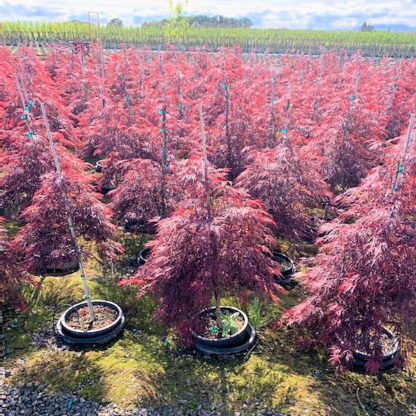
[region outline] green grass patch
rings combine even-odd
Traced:
[[[214,405],[218,414],[229,415],[237,411],[252,415],[265,406],[294,416],[307,415],[321,416],[346,415],[364,415],[357,398],[357,392],[369,415],[407,415],[416,398],[415,357],[406,372],[388,373],[376,377],[354,373],[339,375],[328,365],[325,352],[317,350],[304,350],[296,342],[298,333],[288,329],[273,331],[272,324],[281,317],[282,312],[302,299],[302,289],[294,289],[277,304],[251,294],[246,304],[241,304],[233,297],[224,298],[223,303],[237,306],[246,311],[260,335],[259,343],[250,355],[224,360],[210,359],[197,356],[192,351],[175,343],[175,333],[165,328],[152,317],[158,304],[148,296],[138,299],[134,288],[118,286],[118,280],[128,274],[128,259],[134,257],[148,238],[139,238],[125,234],[126,251],[120,261],[114,264],[113,273],[108,265],[90,259],[86,265],[92,297],[116,301],[123,309],[126,316],[126,328],[121,337],[106,346],[55,351],[31,344],[32,334],[46,325],[51,327],[54,319],[70,304],[80,301],[83,297],[81,280],[78,272],[68,276],[38,278],[39,286],[24,290],[29,305],[27,312],[7,317],[5,336],[8,352],[4,365],[13,371],[8,383],[18,385],[34,382],[45,384],[53,392],[64,391],[75,392],[86,398],[102,402],[115,402],[124,407],[135,405],[179,405],[194,412],[199,408],[210,409]],[[298,249],[305,252],[305,245]]]

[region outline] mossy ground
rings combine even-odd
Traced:
[[[110,268],[91,260],[86,264],[93,298],[103,298],[117,302],[123,309],[126,316],[126,329],[120,338],[105,347],[63,351],[45,347],[36,347],[31,343],[33,334],[45,325],[52,327],[56,315],[67,305],[82,299],[82,287],[78,272],[64,277],[48,277],[40,279],[38,288],[25,289],[29,304],[27,312],[9,317],[5,335],[7,347],[6,367],[12,369],[12,375],[8,380],[9,384],[22,385],[32,381],[47,385],[51,391],[78,391],[83,397],[102,402],[115,402],[122,406],[180,404],[187,409],[210,408],[215,403],[223,403],[219,414],[233,415],[236,410],[249,414],[265,406],[293,415],[328,415],[357,416],[365,414],[357,398],[357,391],[361,402],[369,415],[407,415],[416,403],[416,362],[414,358],[407,372],[386,373],[376,377],[352,372],[338,376],[329,365],[323,352],[302,350],[295,342],[295,335],[291,330],[273,331],[272,325],[286,308],[299,301],[302,296],[300,288],[288,294],[278,306],[254,296],[244,308],[260,334],[260,341],[251,354],[228,360],[209,359],[195,355],[191,350],[176,345],[174,334],[155,321],[152,316],[156,306],[151,298],[136,299],[135,290],[117,286],[117,277],[111,277]],[[133,253],[137,253],[145,240],[124,235],[126,253],[116,267],[116,273],[136,266],[131,260]],[[232,299],[227,299],[228,303],[238,304]],[[304,252],[312,248],[305,247]]]

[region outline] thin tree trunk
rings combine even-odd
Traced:
[[[57,155],[50,130],[45,108],[44,103],[41,103],[41,110],[45,125],[50,146],[51,151],[56,169],[58,175],[59,185],[61,189],[67,214],[67,218],[70,232],[78,260],[79,264],[81,277],[83,285],[85,296],[86,301],[88,306],[90,319],[90,323],[95,322],[95,317],[87,283],[84,269],[83,264],[81,257],[81,251],[76,239],[76,236],[72,216],[71,210],[65,189],[62,187],[62,183],[63,175],[59,159]]]
[[[220,335],[222,335],[223,325],[222,320],[222,316],[220,304],[220,293],[219,289],[216,289],[215,292],[215,301],[216,315],[216,319],[217,325],[220,331]]]
[[[199,112],[201,129],[203,157],[203,171],[204,183],[206,194],[206,200],[207,216],[210,227],[212,223],[212,217],[210,193],[208,178],[208,165],[206,145],[206,139],[201,100],[199,103]],[[218,246],[215,234],[211,229],[210,231],[210,241],[212,257],[211,266],[211,279],[215,282],[218,272],[217,268],[218,250]],[[220,335],[222,335],[223,324],[222,324],[220,304],[220,292],[219,288],[215,288],[214,290],[217,325],[220,331]]]

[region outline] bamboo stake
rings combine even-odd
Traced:
[[[72,215],[66,191],[62,185],[62,181],[64,178],[60,163],[53,140],[50,130],[50,128],[45,109],[44,103],[42,101],[41,106],[41,110],[46,130],[49,143],[55,166],[58,177],[58,184],[61,189],[63,195],[65,208],[66,210],[69,228],[74,245],[79,264],[81,276],[82,281],[86,300],[88,306],[90,319],[90,323],[94,322],[95,318],[92,304],[87,283],[84,269],[83,264],[81,257],[81,251],[76,239],[75,229],[73,224]]]
[[[404,170],[404,163],[406,159],[411,136],[411,131],[413,128],[415,114],[414,116],[413,112],[410,116],[410,117],[407,134],[404,146],[400,160],[399,159],[396,175],[395,181],[393,187],[393,189],[396,193],[400,186]]]
[[[231,137],[229,125],[230,111],[230,98],[228,80],[225,76],[224,81],[222,88],[224,89],[225,105],[224,111],[225,117],[225,123],[224,127],[226,132],[227,152],[227,157],[230,170],[230,172],[232,175],[233,161],[231,143]]]
[[[199,112],[201,132],[203,159],[203,177],[207,201],[206,207],[207,209],[207,217],[210,224],[210,243],[212,252],[213,260],[211,263],[211,274],[213,278],[218,276],[217,264],[218,252],[218,246],[216,237],[211,227],[213,218],[212,215],[210,194],[208,178],[208,164],[206,144],[205,126],[204,124],[202,106],[202,102],[199,100]],[[221,294],[219,288],[214,289],[216,315],[216,321],[221,334],[223,329],[222,317],[220,303],[220,296]]]
[[[200,119],[201,137],[202,141],[203,161],[203,166],[204,182],[206,190],[207,204],[209,211],[210,209],[210,199],[208,187],[208,161],[207,156],[206,141],[205,126],[203,116],[202,106],[202,102],[200,100],[199,102],[199,115]]]
[[[284,127],[282,131],[283,133],[283,139],[284,143],[288,143],[287,133],[289,125],[290,115],[291,101],[292,91],[292,87],[291,82],[289,82],[288,87],[288,100],[286,105],[285,120]]]
[[[161,111],[159,111],[161,114],[162,127],[161,130],[163,134],[162,147],[162,179],[161,196],[162,202],[161,217],[165,219],[166,213],[166,178],[168,165],[167,164],[167,137],[166,124],[167,102],[166,92],[167,88],[166,85],[165,72],[163,62],[162,55],[159,55],[159,61],[160,69],[163,80],[163,90],[164,94],[163,101],[163,107]]]
[[[23,108],[25,119],[24,117],[25,123],[29,131],[29,133],[32,132],[31,122],[30,121],[30,113],[27,109],[26,106],[30,103],[26,104],[25,99],[23,95],[21,85],[19,81],[19,79],[17,75],[15,75],[15,79],[17,88],[21,101],[21,103]],[[30,134],[28,134],[28,138],[32,141],[32,138]]]
[[[275,123],[276,118],[275,115],[275,111],[274,106],[276,102],[276,75],[271,76],[271,98],[270,115],[270,119],[271,142],[270,144],[272,148],[276,138]]]

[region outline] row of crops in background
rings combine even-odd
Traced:
[[[160,26],[122,27],[110,27],[71,22],[66,23],[50,22],[3,22],[0,26],[0,32],[4,42],[10,45],[16,45],[24,43],[41,44],[52,42],[86,42],[100,40],[105,48],[117,48],[122,44],[134,44],[140,46],[146,45],[152,48],[159,48],[167,43],[174,44],[180,48],[188,48],[206,46],[215,50],[224,46],[232,46],[237,42],[245,52],[255,49],[259,52],[283,53],[289,51],[317,54],[323,49],[342,49],[352,54],[359,49],[364,56],[377,56],[410,57],[416,55],[416,33],[398,33],[381,31],[373,32],[344,32],[309,30],[268,29],[234,28],[208,28],[188,27],[182,32],[172,32],[171,28]]]

